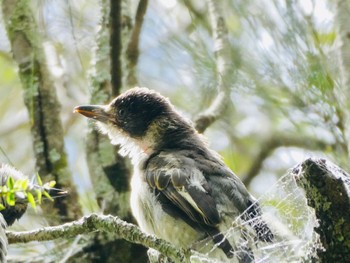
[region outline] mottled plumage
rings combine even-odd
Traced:
[[[197,133],[191,124],[177,112],[168,100],[156,92],[143,88],[134,88],[120,95],[109,104],[104,106],[91,105],[75,107],[75,111],[98,121],[98,126],[102,132],[108,134],[113,144],[121,144],[121,152],[131,157],[134,167],[134,173],[131,183],[132,190],[131,197],[131,207],[136,220],[143,231],[157,235],[179,246],[186,247],[191,246],[198,241],[210,237],[220,247],[227,257],[232,257],[234,252],[231,244],[224,236],[222,232],[230,227],[232,221],[247,209],[249,213],[244,219],[254,223],[253,226],[257,233],[258,238],[264,241],[271,241],[274,236],[266,224],[260,219],[261,211],[258,204],[239,179],[223,162],[218,154],[209,149],[202,136]],[[249,258],[241,261],[254,261],[250,254]]]

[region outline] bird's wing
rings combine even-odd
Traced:
[[[158,155],[152,158],[147,165],[145,173],[147,182],[152,188],[156,189],[165,195],[166,198],[180,209],[192,220],[203,225],[214,227],[220,223],[220,217],[214,199],[211,194],[210,186],[200,170],[196,168],[193,160],[185,157],[177,158],[171,155],[165,156]]]

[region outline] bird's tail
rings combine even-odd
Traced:
[[[274,235],[271,230],[261,216],[262,214],[261,208],[257,202],[252,202],[248,209],[244,215],[243,219],[248,222],[250,226],[254,229],[257,235],[259,240],[266,242],[273,242],[274,236]]]
[[[239,263],[250,263],[254,262],[254,255],[252,251],[248,245],[247,246],[246,241],[243,236],[241,241],[240,239],[240,244],[238,244],[237,249],[238,247],[238,251],[235,253],[234,249],[230,243],[223,234],[218,231],[218,230],[215,229],[211,231],[208,231],[208,233],[212,238],[215,244],[217,244],[220,249],[224,252],[229,259],[233,258],[236,253],[236,255]]]
[[[274,235],[271,230],[264,221],[260,218],[259,222],[255,223],[253,226],[254,229],[257,234],[259,240],[266,242],[273,242],[274,236]]]
[[[224,236],[223,234],[219,232],[220,231],[214,228],[215,229],[208,230],[207,233],[213,240],[214,243],[217,244],[220,249],[225,253],[228,258],[232,258],[234,255],[234,250],[230,243],[229,242]]]

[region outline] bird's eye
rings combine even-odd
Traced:
[[[125,113],[126,113],[125,109],[119,109],[118,112],[118,116],[121,118],[125,117]]]

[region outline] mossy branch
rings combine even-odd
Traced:
[[[128,198],[128,181],[129,171],[126,166],[126,161],[118,153],[118,147],[111,144],[108,138],[99,133],[91,124],[86,142],[87,162],[92,183],[98,204],[105,213],[112,214],[118,214],[124,219],[130,215],[129,203],[125,200]],[[122,80],[115,79],[119,76],[117,71],[111,77],[111,73],[120,67],[120,58],[117,54],[117,46],[111,46],[117,43],[121,24],[118,24],[120,14],[118,1],[111,1],[103,0],[101,7],[102,18],[100,22],[101,26],[98,32],[95,51],[94,65],[92,74],[90,75],[91,85],[91,95],[90,104],[108,104],[114,94],[119,92],[120,87],[115,86]],[[112,12],[114,16],[112,22]]]
[[[72,182],[67,162],[67,157],[64,149],[63,130],[60,118],[60,105],[57,98],[54,85],[47,70],[45,58],[43,52],[41,38],[30,7],[30,2],[23,0],[5,0],[1,2],[4,20],[14,59],[18,65],[19,71],[18,73],[21,80],[24,92],[24,101],[28,111],[30,119],[34,153],[36,158],[36,164],[39,174],[46,180],[55,180],[58,187],[63,188],[70,189],[70,194],[68,198],[61,199],[55,202],[55,211],[50,207],[42,207],[49,213],[54,213],[57,217],[66,221],[72,220],[81,216],[81,208],[77,199],[77,195],[75,187]]]
[[[75,237],[80,234],[85,234],[97,231],[104,231],[110,233],[114,233],[116,238],[121,238],[134,243],[143,245],[147,247],[155,249],[162,253],[165,256],[177,262],[189,262],[189,252],[182,249],[179,249],[170,243],[164,240],[158,238],[153,235],[149,235],[143,232],[136,226],[120,219],[120,218],[109,215],[104,215],[92,214],[82,218],[79,220],[58,226],[50,227],[44,227],[36,230],[21,232],[14,232],[8,231],[7,235],[9,243],[27,243],[33,241],[43,241],[54,240],[60,238],[66,238],[64,239]]]
[[[292,174],[295,178],[298,185],[302,187],[305,191],[309,206],[313,208],[319,223],[315,230],[320,236],[320,240],[325,250],[318,249],[317,253],[318,257],[318,262],[347,262],[350,257],[350,175],[340,168],[330,162],[323,159],[310,158],[300,164],[292,170]]]

